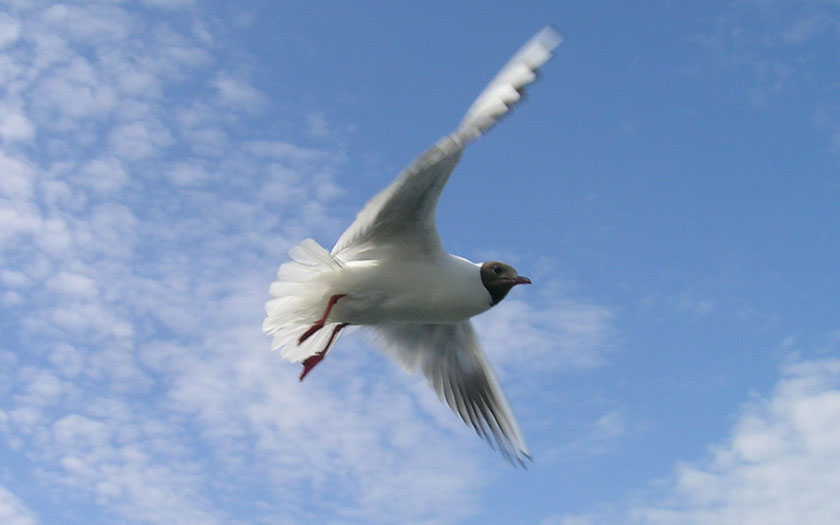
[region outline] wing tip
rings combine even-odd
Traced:
[[[500,70],[474,101],[465,114],[455,133],[467,143],[480,137],[501,120],[525,95],[525,87],[537,80],[540,74],[539,70],[553,55],[555,50],[565,39],[564,34],[551,25],[546,25],[526,42]],[[509,95],[514,89],[517,96],[512,99]]]
[[[541,42],[544,46],[552,51],[565,41],[566,35],[553,24],[549,24],[544,27],[535,35],[534,39]]]
[[[513,467],[528,470],[528,465],[534,462],[533,457],[527,449],[524,444],[516,445],[508,441],[500,441],[497,436],[494,441],[485,438],[485,441],[489,443],[492,449],[501,454],[505,460],[509,462]]]

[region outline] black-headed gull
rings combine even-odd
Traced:
[[[531,283],[510,266],[500,262],[475,263],[444,251],[435,223],[435,211],[440,194],[467,144],[487,131],[521,98],[524,88],[536,78],[537,69],[547,61],[563,38],[549,26],[538,33],[510,60],[472,104],[457,130],[439,141],[403,171],[393,183],[370,200],[329,252],[310,238],[290,250],[291,260],[281,266],[269,292],[274,297],[267,302],[263,331],[273,336],[272,349],[282,349],[283,358],[304,363],[300,380],[327,354],[343,328],[351,324],[371,327],[385,349],[411,372],[422,372],[436,392],[471,427],[508,458],[521,464],[529,455],[514,416],[475,335],[470,319],[500,302],[515,285]]]

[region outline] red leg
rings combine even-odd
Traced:
[[[298,341],[298,345],[302,344],[307,339],[323,327],[332,309],[340,299],[346,296],[346,294],[338,294],[330,297],[326,308],[320,320],[315,323],[305,332],[301,335]]]
[[[301,382],[307,374],[325,357],[340,330],[347,326],[349,323],[341,323],[334,328],[330,337],[323,350],[309,357],[303,361],[304,368],[299,378]]]

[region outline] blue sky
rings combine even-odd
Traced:
[[[829,523],[840,514],[840,277],[840,206],[840,4],[826,1],[736,1],[616,3],[529,2],[313,3],[167,1],[60,3],[10,0],[0,3],[0,521],[4,523],[531,523],[545,525],[732,523]],[[504,259],[534,280],[475,322],[535,459],[527,471],[514,469],[459,422],[425,385],[371,348],[362,330],[345,337],[304,383],[298,383],[299,366],[283,361],[260,330],[269,284],[289,248],[309,235],[329,247],[368,199],[419,153],[455,127],[474,97],[521,44],[548,22],[567,36],[522,106],[466,152],[441,199],[437,222],[447,249],[474,260]]]

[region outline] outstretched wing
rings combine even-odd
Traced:
[[[517,52],[478,96],[466,113],[456,133],[467,143],[480,136],[499,121],[521,98],[525,87],[537,78],[538,69],[552,57],[554,49],[563,42],[563,36],[550,26],[541,30]]]
[[[419,253],[435,253],[442,248],[435,223],[435,209],[441,192],[463,151],[463,144],[455,135],[445,137],[412,163],[393,183],[371,199],[359,213],[355,220],[341,236],[330,253],[345,261],[375,257],[378,251],[397,245],[407,257],[411,249]]]
[[[516,421],[499,384],[479,345],[470,321],[464,321],[453,324],[426,324],[400,323],[376,325],[372,328],[380,338],[387,353],[393,356],[411,373],[422,372],[441,400],[445,400],[451,408],[461,419],[508,459],[524,466],[524,460],[530,458]]]
[[[376,251],[396,247],[406,256],[412,249],[417,254],[434,254],[442,249],[435,222],[435,211],[441,192],[467,144],[480,136],[497,122],[520,98],[525,87],[535,80],[538,68],[550,58],[554,49],[562,42],[562,37],[552,28],[546,27],[520,49],[476,99],[455,132],[443,138],[406,168],[391,185],[372,198],[361,211],[350,226],[337,241],[330,253],[346,260],[366,258]]]

